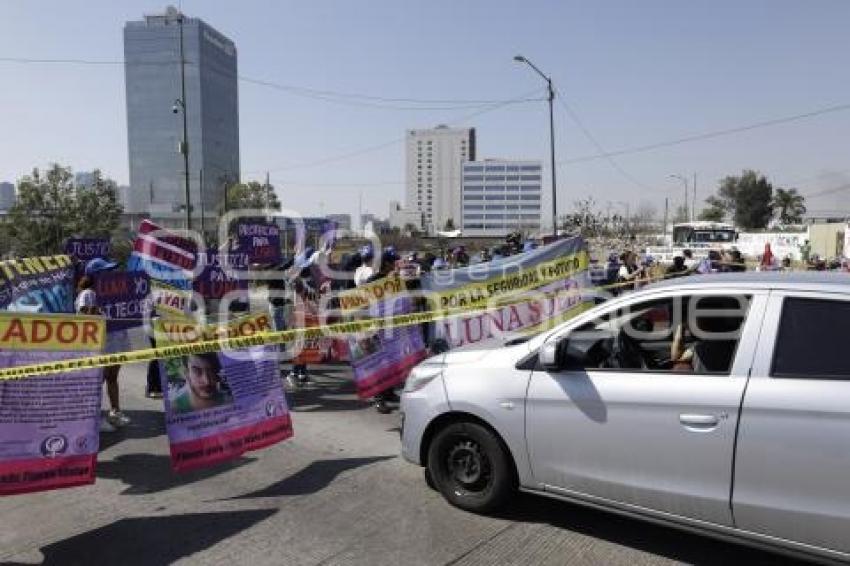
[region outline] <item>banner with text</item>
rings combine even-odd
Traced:
[[[421,325],[412,325],[371,333],[351,335],[348,340],[350,356],[357,393],[360,398],[369,398],[380,392],[403,383],[412,367],[427,356]],[[369,314],[381,318],[388,316],[407,314],[413,311],[413,298],[400,296],[396,298],[378,303],[371,308]]]
[[[197,244],[194,240],[186,238],[161,228],[149,220],[145,219],[141,222],[127,266],[127,271],[145,271],[151,279],[162,281],[179,288],[186,290],[191,289],[191,282],[198,255]]]
[[[499,341],[509,334],[533,332],[544,329],[572,317],[593,304],[591,298],[583,295],[583,290],[591,287],[589,272],[589,259],[586,242],[580,237],[559,240],[534,250],[499,260],[448,271],[434,271],[423,277],[423,288],[431,292],[431,307],[440,310],[469,307],[498,306],[500,300],[511,301],[510,305],[485,312],[454,316],[440,321],[436,324],[436,337],[444,339],[450,347]],[[528,301],[516,301],[524,296],[528,296]]]
[[[248,255],[250,262],[268,265],[280,263],[281,259],[281,245],[280,229],[277,224],[257,221],[239,221],[237,225],[237,241],[239,251]]]
[[[108,258],[111,248],[109,239],[105,238],[69,238],[65,243],[64,253],[72,258],[82,262],[87,262],[92,259],[97,258]]]
[[[0,310],[21,312],[62,313],[74,313],[74,268],[70,257],[66,255],[57,255],[0,261]]]
[[[270,315],[258,314],[239,318],[222,325],[201,326],[174,320],[158,320],[155,328],[157,344],[163,346],[186,344],[186,357],[159,360],[164,400],[167,432],[171,448],[172,467],[176,471],[185,471],[208,466],[239,457],[243,453],[265,447],[291,437],[293,433],[290,416],[279,375],[277,348],[273,346],[259,346],[242,350],[207,353],[192,353],[191,343],[211,339],[247,336],[272,330]]]
[[[242,252],[221,253],[217,252],[199,253],[198,258],[199,265],[203,267],[202,271],[194,280],[192,284],[194,290],[205,299],[220,299],[233,291],[241,291],[243,296],[247,300],[248,281],[238,278],[235,274],[247,272],[250,262],[249,254]]]
[[[150,306],[148,296],[150,289],[150,281],[148,275],[142,271],[133,271],[129,272],[104,272],[95,277],[94,286],[99,308],[107,319],[107,328],[109,332],[141,326]]]
[[[102,384],[102,369],[80,369],[14,381],[0,381],[0,495],[6,495],[69,487],[93,483],[99,442],[98,432]],[[50,314],[40,315],[30,314],[0,313],[0,367],[59,361],[98,354],[102,350],[105,337],[105,324],[101,317]]]

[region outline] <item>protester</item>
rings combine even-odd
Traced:
[[[293,264],[294,276],[291,282],[295,294],[299,299],[305,311],[312,305],[316,304],[319,299],[320,291],[314,277],[314,273],[311,268],[314,257],[313,249],[308,247],[303,253],[295,257]],[[291,373],[287,377],[287,384],[293,388],[307,385],[311,382],[308,372],[307,364],[303,363],[293,364]]]
[[[770,243],[766,241],[764,251],[760,260],[759,267],[759,271],[774,271],[778,269],[778,264],[776,258],[772,252]]]
[[[396,263],[399,259],[394,247],[389,246],[384,249],[382,254],[380,267],[379,271],[371,276],[367,282],[368,283],[387,278],[395,273],[395,267]],[[376,410],[382,414],[387,414],[392,411],[387,402],[397,402],[399,399],[392,387],[387,389],[376,394],[373,399]]]
[[[681,255],[676,255],[673,259],[673,264],[667,268],[666,273],[666,277],[671,278],[681,277],[689,274],[689,270],[685,263],[685,257]]]
[[[632,251],[626,251],[620,257],[622,264],[618,272],[618,280],[620,291],[633,290],[636,288],[636,282],[640,280],[645,272],[644,268],[637,266],[637,255]]]
[[[361,248],[359,253],[360,263],[359,267],[356,268],[354,276],[354,283],[356,287],[361,286],[367,282],[374,272],[372,265],[374,258],[374,253],[371,245],[366,245]]]
[[[748,266],[744,260],[744,257],[739,249],[733,249],[729,254],[731,258],[732,262],[729,267],[729,271],[735,272],[746,271]]]
[[[102,314],[97,302],[97,297],[94,288],[98,274],[113,270],[118,265],[101,258],[96,258],[89,261],[86,265],[83,277],[78,281],[75,308],[78,313],[98,315]],[[110,409],[106,417],[101,419],[100,432],[114,432],[116,428],[128,425],[132,421],[120,410],[120,402],[118,377],[121,365],[114,365],[103,368],[103,373]],[[129,337],[126,330],[107,332],[104,354],[130,351]]]

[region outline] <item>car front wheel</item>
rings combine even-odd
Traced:
[[[513,466],[505,449],[497,437],[488,428],[476,423],[452,423],[438,432],[429,447],[427,464],[428,472],[435,486],[451,504],[466,510],[480,513],[493,511],[503,504],[515,489]]]

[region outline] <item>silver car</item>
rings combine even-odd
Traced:
[[[406,460],[426,467],[428,478],[450,503],[469,511],[488,512],[505,503],[516,488],[742,541],[843,560],[850,559],[850,277],[846,274],[741,273],[690,277],[663,283],[603,303],[541,335],[496,349],[456,350],[427,359],[409,374],[402,400],[402,451]]]

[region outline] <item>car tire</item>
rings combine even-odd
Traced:
[[[492,512],[505,503],[515,490],[515,473],[507,451],[498,438],[488,429],[480,424],[466,422],[450,424],[438,432],[429,446],[427,466],[428,472],[435,486],[449,503],[464,510],[480,513]]]

